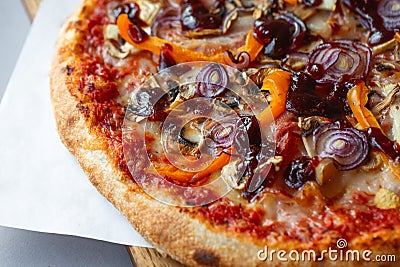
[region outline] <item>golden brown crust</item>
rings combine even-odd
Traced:
[[[154,200],[147,195],[125,174],[115,167],[115,159],[108,156],[105,150],[94,150],[82,145],[91,140],[98,142],[105,142],[98,135],[94,134],[89,127],[85,117],[78,107],[79,102],[69,93],[66,83],[68,69],[66,65],[71,64],[78,58],[71,48],[78,39],[75,35],[79,33],[72,26],[91,6],[91,1],[85,1],[71,17],[65,25],[57,43],[56,54],[52,67],[50,84],[55,116],[60,137],[66,146],[77,159],[92,183],[98,191],[117,207],[143,236],[160,251],[165,252],[182,263],[192,266],[292,266],[293,262],[268,261],[262,262],[257,259],[257,252],[264,247],[254,245],[250,238],[233,233],[227,233],[220,228],[216,228],[209,225],[204,221],[199,221],[177,207],[169,206]],[[372,249],[375,254],[384,254],[393,253],[399,250],[400,242],[400,228],[396,228],[390,231],[381,232],[354,239],[351,244],[351,249]],[[276,248],[289,250],[303,247],[301,242],[297,240],[284,243],[267,244],[270,249]],[[314,248],[318,249],[325,248],[331,241],[328,236]],[[341,262],[326,262],[325,266],[341,266]],[[314,266],[309,262],[297,262],[298,266]],[[366,263],[351,262],[355,266],[360,266]]]

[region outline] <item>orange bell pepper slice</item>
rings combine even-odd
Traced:
[[[373,127],[380,129],[384,133],[379,123],[374,116],[370,110],[365,107],[367,103],[368,99],[368,95],[370,91],[368,87],[366,86],[364,82],[360,82],[348,91],[347,98],[348,102],[353,114],[357,121],[358,125],[361,129],[365,129]],[[392,162],[389,159],[383,152],[379,152],[386,166],[388,166],[393,174],[400,179],[400,168]]]
[[[203,170],[197,173],[195,172],[182,171],[174,166],[170,165],[155,166],[157,173],[163,177],[169,178],[171,180],[181,185],[186,185],[190,184],[192,185],[200,182],[204,179],[209,177],[213,173],[220,170],[229,163],[231,156],[226,153],[222,153],[218,157],[214,159],[212,163]]]
[[[268,126],[273,120],[278,118],[286,109],[286,102],[287,94],[290,85],[291,75],[289,72],[282,70],[276,70],[264,78],[261,90],[269,90],[271,99],[269,106],[256,116],[262,126]]]
[[[398,32],[396,32],[394,37],[397,42],[400,42],[400,33]]]
[[[364,129],[373,127],[381,129],[381,128],[378,122],[371,111],[365,107],[368,101],[368,94],[370,93],[370,89],[366,86],[364,82],[360,82],[348,91],[347,97],[348,103],[357,121],[360,128]]]
[[[224,52],[209,56],[201,52],[194,51],[169,41],[159,38],[155,36],[148,36],[144,41],[140,43],[136,43],[130,38],[129,33],[129,28],[133,25],[128,18],[127,14],[122,14],[117,18],[117,23],[121,37],[126,41],[135,47],[139,49],[150,51],[158,55],[160,54],[161,47],[165,44],[171,45],[173,52],[174,58],[178,63],[194,61],[209,61],[222,63],[226,63],[225,61]],[[264,46],[264,45],[258,42],[253,36],[253,31],[251,31],[247,34],[245,45],[233,51],[233,53],[246,52],[249,54],[251,61],[255,59]]]
[[[298,3],[297,0],[284,0],[284,2],[285,2],[292,5],[296,5]]]
[[[203,170],[192,177],[192,182],[200,181],[207,177],[213,173],[221,169],[230,162],[231,157],[229,154],[225,153],[221,153],[210,165]]]

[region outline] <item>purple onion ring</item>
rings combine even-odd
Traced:
[[[212,98],[221,95],[225,91],[228,84],[229,80],[227,72],[224,67],[220,64],[216,63],[210,63],[200,70],[200,71],[196,77],[196,82],[198,83],[196,93],[200,96]]]
[[[336,167],[340,170],[351,170],[363,164],[367,158],[369,151],[369,144],[366,136],[363,132],[351,127],[345,128],[341,128],[338,123],[330,123],[328,124],[323,124],[314,131],[313,136],[315,153],[322,158],[331,158],[334,160]]]
[[[349,40],[335,40],[328,43],[321,44],[314,49],[311,54],[307,66],[307,71],[315,78],[318,83],[343,82],[352,79],[365,79],[369,72],[372,53],[371,49],[365,45],[361,43]],[[315,66],[321,66],[324,68],[318,67],[319,73],[314,73]]]
[[[400,29],[400,0],[380,0],[378,6],[377,11],[379,15],[383,18],[383,23],[386,29],[391,31],[393,30]]]

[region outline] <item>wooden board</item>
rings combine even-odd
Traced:
[[[141,247],[127,246],[127,250],[134,266],[141,267],[183,267],[185,266],[172,259],[166,255],[162,255],[154,249],[145,248]],[[34,18],[40,5],[41,0],[22,0],[25,7],[32,22]]]
[[[36,14],[40,4],[41,0],[22,0],[23,3],[26,9],[31,20],[32,21]]]

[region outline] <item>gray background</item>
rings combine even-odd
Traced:
[[[7,266],[107,266],[132,266],[128,253],[124,246],[111,243],[76,237],[40,233],[14,229],[5,227],[0,227],[0,267]],[[0,0],[0,63],[0,99],[3,95],[9,79],[30,28],[30,22],[21,0]]]

